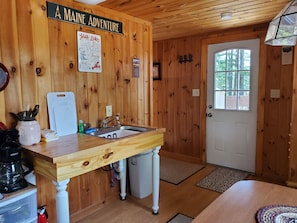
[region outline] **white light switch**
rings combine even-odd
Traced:
[[[196,97],[199,96],[200,96],[200,89],[192,89],[192,96]]]
[[[112,116],[112,105],[107,105],[106,108],[106,116],[108,117]]]
[[[280,98],[280,89],[271,89],[270,92],[270,97],[273,98]]]

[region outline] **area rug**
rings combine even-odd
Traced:
[[[215,191],[222,193],[225,191],[235,183],[246,178],[247,177],[249,173],[247,172],[233,169],[221,167],[217,167],[216,169],[196,184],[197,186]]]
[[[269,205],[263,207],[258,210],[256,214],[256,218],[258,223],[264,223],[277,222],[282,223],[280,222],[289,223],[293,223],[297,222],[297,208],[296,206],[282,205]]]
[[[168,221],[166,222],[169,223],[188,223],[192,222],[193,218],[192,218],[180,213],[177,213],[175,216]]]
[[[161,157],[160,162],[160,176],[161,180],[171,183],[176,185],[182,182],[203,168],[204,166],[202,165],[191,163],[186,162],[173,159],[165,157]]]

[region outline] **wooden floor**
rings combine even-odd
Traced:
[[[125,201],[118,199],[108,203],[103,208],[91,215],[79,221],[75,221],[78,223],[96,223],[100,222],[109,223],[165,223],[178,213],[180,213],[194,218],[196,216],[206,207],[220,195],[220,193],[198,187],[196,183],[215,169],[215,167],[207,164],[207,166],[183,182],[178,185],[171,184],[161,180],[160,183],[160,192],[159,215],[153,215],[151,210],[152,204],[152,196],[143,199],[139,199],[129,195]],[[249,179],[263,180],[250,175]]]
[[[195,186],[198,181],[203,178],[215,168],[212,166],[207,166],[183,182],[178,185],[174,185],[161,180],[160,185],[160,192],[159,215],[153,215],[151,210],[152,204],[152,196],[142,199],[138,199],[128,194],[126,201],[115,200],[107,204],[101,209],[94,214],[77,222],[78,223],[96,223],[100,222],[109,223],[127,223],[125,222],[134,223],[165,223],[174,216],[179,213],[192,217],[196,216],[207,206],[221,194],[219,193]]]

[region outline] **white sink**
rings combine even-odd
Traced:
[[[124,137],[131,135],[137,134],[141,132],[130,130],[121,129],[119,130],[118,130],[110,132],[103,134],[98,135],[98,137],[101,137],[111,139],[116,139]]]
[[[98,129],[94,132],[86,133],[89,135],[95,136],[97,137],[101,137],[109,139],[117,139],[125,137],[143,132],[154,130],[156,129],[154,128],[150,128],[135,126],[127,126],[126,125],[122,126],[110,127],[99,129]]]

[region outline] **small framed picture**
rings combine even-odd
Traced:
[[[153,80],[161,80],[161,67],[160,63],[153,63]]]

